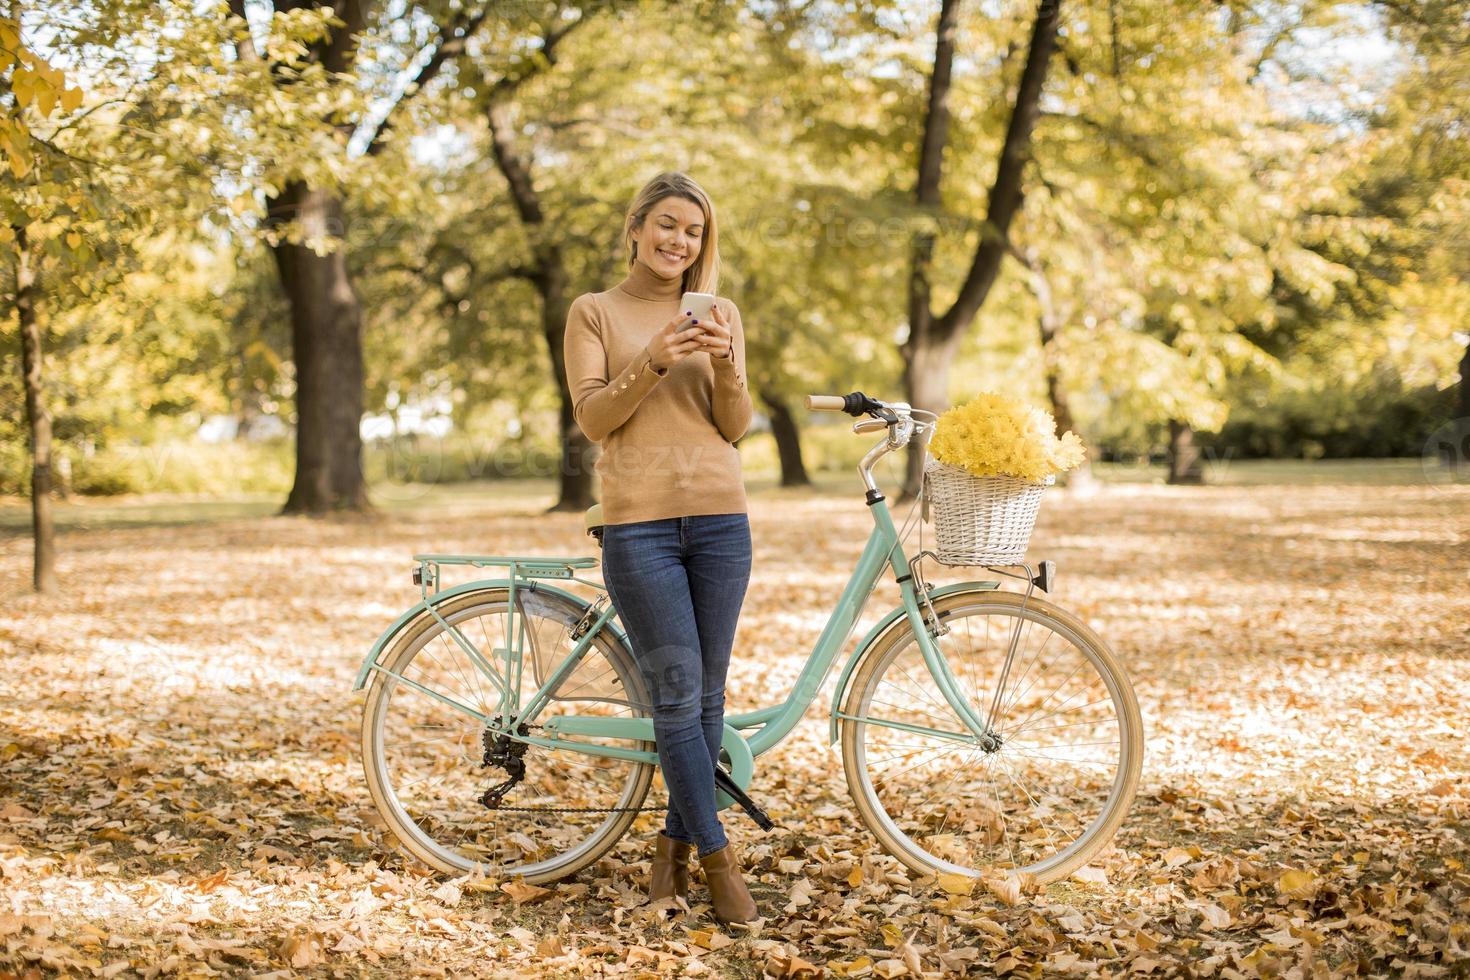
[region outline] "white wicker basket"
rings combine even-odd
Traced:
[[[1018,564],[1024,557],[1044,489],[1055,483],[1054,475],[1039,483],[1006,476],[978,477],[961,468],[929,458],[924,469],[925,520],[929,519],[931,507],[937,543],[935,550],[937,560],[948,565]]]

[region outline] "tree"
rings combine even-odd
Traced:
[[[1470,324],[1464,319],[1465,299],[1470,293],[1470,154],[1463,135],[1470,126],[1470,5],[1463,0],[1426,3],[1409,0],[1378,0],[1376,6],[1385,11],[1393,36],[1416,54],[1395,93],[1393,106],[1404,137],[1393,160],[1413,179],[1402,179],[1394,185],[1401,202],[1413,208],[1412,225],[1417,238],[1413,299],[1447,299],[1461,310],[1459,332],[1466,336],[1458,366],[1457,447],[1441,446],[1441,460],[1448,465],[1464,466],[1470,453]]]
[[[575,421],[573,400],[567,384],[563,354],[565,329],[571,298],[568,293],[570,276],[562,245],[547,227],[549,216],[532,179],[531,165],[518,146],[513,124],[516,113],[513,98],[527,79],[556,65],[558,45],[593,13],[588,10],[569,8],[564,15],[557,3],[558,15],[541,33],[536,56],[491,79],[482,70],[476,82],[478,107],[483,111],[488,127],[493,157],[505,181],[518,218],[532,247],[529,261],[514,271],[532,285],[539,298],[542,336],[551,359],[553,374],[558,388],[561,464],[558,469],[560,487],[552,511],[582,511],[594,504],[589,461],[591,446]]]
[[[42,330],[38,316],[40,245],[33,227],[83,209],[87,202],[79,194],[63,198],[62,186],[50,169],[65,155],[33,132],[31,113],[43,124],[59,108],[66,114],[81,105],[82,91],[66,85],[64,75],[26,45],[18,18],[0,15],[0,99],[8,111],[0,119],[0,161],[9,171],[1,179],[7,184],[0,242],[8,242],[13,256],[14,286],[10,299],[19,325],[26,425],[30,452],[33,549],[33,588],[47,594],[57,590],[53,518],[50,510],[52,487],[52,422],[46,399]],[[73,251],[84,245],[77,231],[51,241],[53,252]]]
[[[1313,248],[1311,207],[1341,201],[1327,176],[1352,157],[1331,127],[1274,105],[1261,76],[1279,33],[1247,45],[1238,22],[1163,3],[1153,8],[1094,10],[1061,41],[1062,73],[1037,133],[1036,186],[1020,231],[1037,293],[1051,292],[1074,317],[1042,345],[1086,352],[1067,360],[1073,390],[1099,391],[1110,429],[1149,444],[1151,429],[1166,427],[1169,482],[1197,482],[1202,478],[1195,431],[1218,429],[1229,413],[1228,385],[1240,375],[1279,375],[1283,337],[1295,328],[1286,314],[1279,286],[1288,282],[1304,296],[1324,297],[1353,273],[1335,256]],[[1106,36],[1107,46],[1075,43],[1079,36]],[[1158,44],[1160,23],[1170,23],[1170,44]]]
[[[1032,134],[1040,111],[1040,100],[1057,38],[1061,8],[1060,0],[1039,0],[1033,22],[1030,39],[990,187],[978,244],[954,301],[944,313],[936,314],[931,305],[935,234],[923,231],[914,238],[909,292],[908,335],[900,347],[904,362],[905,387],[910,405],[939,413],[947,407],[949,370],[960,340],[988,298],[1009,248],[1009,231],[1023,201],[1023,171],[1031,153]],[[955,53],[955,34],[962,0],[942,0],[914,195],[921,207],[940,209],[942,158],[949,139],[951,74]],[[915,443],[909,447],[906,478],[900,502],[914,498],[920,490],[925,448]]]
[[[146,106],[177,87],[167,62],[143,57],[151,40],[163,35],[170,11],[150,5],[102,4],[70,9],[67,17],[37,19],[46,29],[43,41],[57,63],[90,80],[87,99],[28,45],[23,22],[0,17],[0,101],[8,111],[0,120],[0,185],[0,277],[13,275],[9,292],[19,328],[36,544],[36,586],[42,590],[55,586],[49,498],[60,439],[93,444],[152,408],[194,399],[200,389],[180,358],[137,341],[151,305],[125,287],[129,276],[147,267],[150,274],[189,264],[179,252],[197,242],[210,209],[208,155],[189,142],[205,129],[175,127],[176,118],[151,127]],[[9,323],[9,310],[0,308],[0,325]],[[170,341],[187,332],[174,323]],[[145,377],[155,383],[126,385]]]
[[[363,312],[344,251],[349,203],[342,190],[356,158],[352,142],[362,120],[363,157],[376,158],[406,105],[468,51],[469,40],[492,13],[489,3],[467,8],[424,3],[401,12],[353,0],[273,3],[260,29],[267,42],[259,46],[243,0],[231,0],[220,12],[234,40],[246,117],[265,139],[257,148],[257,161],[271,172],[264,184],[266,226],[281,285],[289,303],[296,382],[296,475],[282,512],[307,514],[368,509],[360,432],[364,393]],[[381,71],[376,65],[400,55],[391,40],[397,22],[434,25],[402,73]],[[372,50],[373,74],[360,63],[365,47]],[[365,100],[360,90],[363,77],[377,84]],[[279,158],[269,151],[283,143],[297,145]],[[375,97],[390,104],[375,115]]]

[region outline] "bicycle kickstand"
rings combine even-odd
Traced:
[[[726,770],[716,764],[715,769],[715,779],[716,787],[724,792],[746,810],[757,825],[763,830],[769,830],[776,825],[769,817],[735,782]]]

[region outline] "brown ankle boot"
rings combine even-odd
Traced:
[[[694,845],[675,840],[658,831],[650,881],[649,899],[653,901],[677,895],[687,899],[689,890],[688,860]]]
[[[747,922],[759,917],[757,907],[747,888],[739,867],[738,857],[733,853],[733,845],[728,843],[722,848],[699,858],[710,894],[714,914],[722,923]]]

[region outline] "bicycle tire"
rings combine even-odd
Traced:
[[[627,767],[628,773],[614,805],[625,812],[612,812],[576,846],[541,859],[517,865],[477,860],[436,840],[404,806],[394,785],[386,755],[392,748],[384,743],[384,727],[395,695],[400,689],[432,704],[428,698],[382,671],[374,671],[364,704],[360,735],[363,762],[370,796],[400,850],[449,876],[476,873],[505,877],[520,875],[529,883],[540,884],[563,879],[592,864],[615,845],[636,818],[651,786],[655,765],[591,757],[592,768]],[[627,691],[633,717],[650,717],[644,682],[627,648],[607,625],[590,641],[616,675],[618,685]],[[438,637],[446,637],[446,631],[432,615],[426,613],[404,625],[378,662],[402,677],[411,669],[414,658]],[[491,587],[451,599],[437,607],[445,621],[456,627],[484,614],[504,613],[509,607],[509,588]],[[554,594],[517,589],[518,619],[528,612],[567,627],[579,621],[586,607]],[[625,740],[619,744],[654,752],[652,740]],[[536,759],[539,753],[576,752],[529,746],[525,758]],[[483,782],[505,774],[488,766],[475,777]],[[461,717],[466,725],[476,725],[475,720],[450,708],[441,709],[451,717]],[[481,806],[485,820],[508,813]],[[479,803],[460,799],[466,808]],[[475,760],[469,759],[466,768],[473,769]]]
[[[1097,633],[1072,614],[1032,595],[1022,611],[1022,595],[1001,590],[951,594],[933,602],[938,620],[952,627],[966,615],[981,613],[1023,618],[1067,639],[1093,668],[1109,696],[1118,725],[1118,763],[1104,806],[1069,845],[1041,859],[1023,863],[952,860],[955,854],[934,853],[935,845],[925,849],[900,827],[878,796],[862,739],[866,730],[883,731],[878,724],[842,718],[841,743],[848,788],[861,819],[886,851],[918,874],[960,873],[979,878],[999,868],[1007,875],[1031,874],[1041,884],[1065,878],[1092,858],[1112,840],[1132,804],[1140,776],[1144,743],[1142,721],[1135,693],[1117,659]],[[882,678],[905,650],[913,650],[913,662],[923,666],[911,625],[886,633],[864,656],[847,690],[842,713],[860,719],[886,720],[869,712]],[[1003,837],[1012,830],[998,792],[994,808],[985,800],[980,805],[995,811],[986,835]],[[958,731],[966,731],[952,707],[938,695],[948,720]],[[1030,753],[1024,765],[1034,765],[1045,753]],[[989,703],[977,698],[977,709],[983,718]],[[1028,720],[1016,730],[1016,737],[1034,727]],[[922,709],[932,714],[935,705],[925,702]],[[922,677],[933,683],[926,666]],[[1039,812],[1046,807],[1031,797]],[[1049,638],[1035,656],[1039,661]],[[992,750],[998,757],[1007,747]],[[924,818],[909,814],[910,822]]]

